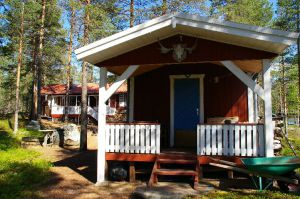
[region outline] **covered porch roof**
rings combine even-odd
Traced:
[[[203,56],[197,59],[191,59],[187,58],[183,63],[213,63],[221,65],[220,61],[227,60],[234,60],[235,64],[244,71],[255,73],[262,71],[262,64],[260,60],[265,59],[272,59],[283,52],[288,46],[295,43],[298,37],[298,33],[289,32],[254,26],[207,18],[194,15],[180,14],[174,14],[160,17],[100,40],[78,49],[75,52],[78,59],[83,60],[100,67],[103,66],[107,67],[108,71],[118,74],[122,74],[126,70],[128,66],[136,64],[148,67],[141,67],[136,71],[134,75],[141,74],[160,67],[166,64],[174,64],[178,63],[169,56],[160,53],[158,40],[165,44],[169,44],[177,40],[176,35],[182,35],[188,39],[188,43],[191,44],[192,38],[199,38],[197,49],[190,57],[196,57],[192,55],[195,54]],[[219,56],[221,53],[217,52],[218,58],[207,55],[217,51],[226,51],[226,49],[232,53],[237,53],[241,49],[246,56],[239,58],[239,55],[234,56],[226,52],[224,56]],[[149,58],[140,56],[145,53]],[[205,49],[200,48],[205,45]],[[208,49],[207,46],[213,46]],[[160,59],[161,62],[155,61]]]

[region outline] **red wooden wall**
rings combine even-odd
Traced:
[[[158,121],[168,128],[170,121],[170,82],[169,75],[190,74],[205,74],[204,83],[204,108],[205,122],[208,117],[227,116],[239,116],[241,122],[248,121],[247,100],[247,87],[229,71],[224,67],[212,64],[191,64],[189,65],[174,65],[166,66],[139,76],[135,77],[134,119],[138,121]],[[219,83],[214,83],[214,77],[219,77]]]
[[[272,53],[248,48],[224,43],[202,39],[198,38],[197,46],[193,53],[184,60],[185,63],[197,63],[205,61],[212,61],[235,60],[241,60],[262,59],[273,58],[278,55]],[[172,57],[172,53],[164,54],[160,53],[160,47],[158,42],[156,42],[137,49],[131,51],[96,64],[96,65],[101,67],[103,66],[107,67],[114,66],[126,66],[135,64],[142,65],[150,64],[154,64],[177,63]],[[192,47],[196,40],[194,37],[186,36],[182,36],[182,42],[180,40],[180,35],[176,35],[165,39],[164,38],[161,42],[164,46],[170,48],[174,44],[179,43],[186,43],[188,47]]]

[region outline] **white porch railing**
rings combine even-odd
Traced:
[[[218,125],[212,124],[201,124],[197,126],[197,155],[209,155],[232,156],[265,156],[264,128],[264,124],[222,124]]]
[[[68,114],[80,114],[81,112],[81,107],[79,106],[68,106]]]
[[[106,125],[106,152],[127,153],[158,154],[160,153],[160,124],[134,123],[127,124],[125,123],[118,123],[114,124],[110,123]]]
[[[63,115],[66,107],[62,106],[54,105],[56,106],[52,106],[51,111],[52,114],[59,115]],[[81,114],[81,107],[79,106],[68,106],[68,114],[72,114],[77,115]],[[88,106],[88,114],[92,116],[93,118],[97,120],[98,111],[98,107],[93,107]],[[107,115],[114,115],[116,112],[116,108],[112,108],[108,106],[106,108]]]

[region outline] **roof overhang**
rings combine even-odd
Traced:
[[[92,64],[98,63],[139,48],[155,42],[159,39],[167,38],[178,34],[191,36],[195,37],[234,45],[273,53],[280,54],[289,46],[296,43],[299,35],[298,33],[277,30],[261,27],[230,22],[207,18],[194,15],[177,14],[159,17],[139,25],[118,33],[85,46],[76,50],[75,52],[78,59],[86,61]]]

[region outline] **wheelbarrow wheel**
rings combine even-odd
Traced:
[[[289,183],[277,180],[277,183],[281,191],[285,192],[286,193],[292,193],[299,192],[300,188],[298,183],[298,186],[297,184]],[[291,173],[293,174],[290,174],[283,177],[289,177],[287,178],[298,180],[299,183],[300,181],[300,176],[295,173]]]

